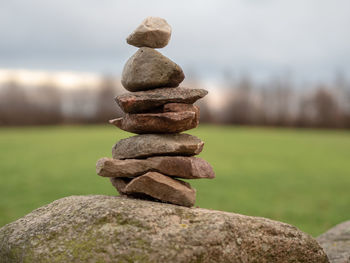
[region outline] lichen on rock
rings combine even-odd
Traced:
[[[73,196],[60,199],[48,205],[35,210],[21,219],[7,225],[0,229],[0,256],[1,262],[11,263],[16,262],[56,263],[65,262],[315,262],[319,263],[328,262],[326,255],[315,240],[310,236],[290,225],[262,218],[197,208],[189,208],[173,205],[109,196],[95,196]]]

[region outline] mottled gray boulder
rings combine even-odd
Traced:
[[[175,63],[168,58],[164,56],[159,52],[151,48],[143,47],[138,50],[126,63],[123,70],[121,82],[125,89],[132,92],[153,89],[161,87],[177,87],[184,79],[184,74],[181,68]]]
[[[324,250],[328,256],[331,263],[350,263],[350,221],[346,221],[332,228],[325,233],[318,237],[317,240]]]
[[[35,210],[26,216],[0,229],[0,260],[4,263],[33,262],[37,263],[114,262],[204,262],[303,262],[324,263],[328,261],[324,252],[313,238],[290,225],[262,218],[197,208],[187,208],[174,205],[107,196],[72,196],[55,201],[48,205]]]
[[[190,89],[184,88],[178,87],[180,88],[161,88],[152,90],[136,92],[123,94],[116,97],[115,99],[118,104],[122,110],[126,113],[141,113],[157,109],[165,104],[170,103],[179,103],[192,104],[198,100],[198,99],[202,98],[208,94],[207,90],[201,89]]]
[[[167,45],[170,39],[171,35],[171,31],[172,31],[170,26],[165,19],[157,17],[147,17],[135,30],[133,33],[128,36],[127,41],[128,44],[138,47],[163,48]]]
[[[171,156],[157,156],[155,157],[150,157],[146,159],[129,159],[123,160],[108,158],[103,158],[99,159],[96,165],[96,171],[98,175],[105,177],[135,177],[146,173],[152,171],[158,172],[169,176],[187,179],[198,179],[207,178],[211,179],[215,177],[213,169],[209,163],[203,159],[195,157]]]
[[[130,132],[139,134],[152,133],[177,133],[192,129],[196,127],[199,121],[198,116],[195,112],[189,111],[184,111],[182,112],[175,112],[153,113],[127,114],[123,117],[111,120],[109,122],[114,125],[123,130]]]
[[[182,133],[180,134],[146,134],[138,135],[123,139],[117,142],[112,149],[112,154],[113,158],[118,159],[123,159],[144,158],[153,156],[168,155],[191,156],[199,154],[202,150],[205,143],[198,138],[192,135]]]

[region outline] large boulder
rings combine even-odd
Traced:
[[[327,254],[331,263],[350,263],[350,221],[346,221],[332,228],[317,238],[318,241],[323,248]]]
[[[3,263],[34,262],[38,263],[95,262],[205,262],[312,262],[322,263],[328,262],[327,257],[316,241],[310,236],[290,225],[262,218],[197,208],[187,208],[174,205],[109,196],[72,196],[55,201],[48,205],[35,210],[26,216],[0,229],[0,258]]]

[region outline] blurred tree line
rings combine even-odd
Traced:
[[[201,122],[222,124],[278,126],[303,127],[338,128],[350,128],[350,84],[346,79],[343,74],[339,73],[331,84],[310,84],[302,86],[296,86],[288,76],[271,79],[264,84],[254,82],[251,78],[244,76],[233,78],[230,74],[226,75],[223,87],[214,91],[220,93],[220,105],[213,105],[208,96],[197,103],[201,108]],[[37,87],[24,87],[17,84],[16,79],[7,82],[0,87],[0,125],[43,125],[81,123],[105,123],[110,119],[121,116],[122,112],[114,101],[114,96],[125,92],[113,76],[104,76],[98,88],[78,87],[71,89],[62,89],[49,82]],[[193,80],[188,86],[200,88],[200,84]]]
[[[201,106],[201,122],[244,125],[269,126],[303,127],[328,128],[350,128],[350,82],[348,82],[342,73],[338,73],[332,83],[309,84],[297,85],[287,76],[270,79],[267,83],[257,83],[247,76],[242,76],[235,79],[230,74],[226,75],[225,80],[221,104],[218,110],[214,112],[210,111],[208,102]]]
[[[0,125],[42,125],[90,123],[90,124],[106,122],[110,119],[121,116],[122,112],[114,101],[114,97],[120,93],[120,88],[116,83],[115,78],[110,76],[104,76],[99,86],[94,88],[82,86],[67,90],[60,88],[49,82],[37,87],[26,87],[18,85],[15,79],[8,82],[0,87]]]

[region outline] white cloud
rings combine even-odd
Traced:
[[[136,49],[126,44],[125,38],[145,16],[154,15],[166,18],[173,28],[173,35],[170,44],[162,52],[187,69],[191,68],[203,74],[219,74],[227,65],[238,71],[243,70],[258,74],[262,71],[273,72],[280,70],[290,69],[301,75],[317,75],[321,77],[326,73],[342,67],[350,72],[350,17],[348,13],[350,2],[346,0],[255,0],[187,1],[183,0],[173,1],[150,0],[146,2],[140,0],[123,1],[63,0],[59,1],[33,0],[22,1],[14,0],[3,3],[0,12],[0,33],[1,37],[0,48],[0,67],[31,65],[45,67],[55,67],[70,69],[121,71],[121,65]]]

